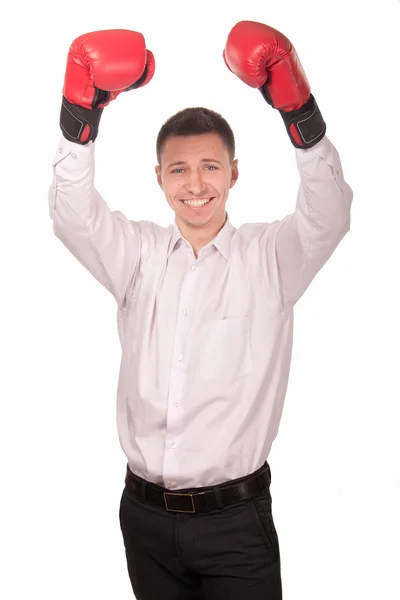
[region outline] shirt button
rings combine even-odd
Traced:
[[[63,152],[63,148],[59,148],[59,153],[62,153]]]
[[[186,316],[190,315],[189,314],[189,310],[185,309],[184,311],[183,309],[183,314]]]
[[[178,361],[182,361],[183,359],[183,355],[179,355],[178,357]]]
[[[180,402],[178,401],[177,401],[174,403],[175,407],[179,407],[180,406]]]
[[[196,270],[196,266],[194,265],[192,265],[191,268],[192,271],[195,271]]]
[[[171,446],[172,449],[175,449],[176,447],[176,443],[172,443]]]
[[[71,157],[74,159],[78,158],[76,157],[78,156],[74,153],[71,153]]]

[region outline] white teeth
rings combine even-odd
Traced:
[[[210,199],[206,199],[204,200],[185,200],[183,201],[185,205],[191,206],[194,207],[198,207],[202,206],[206,204],[210,201]]]

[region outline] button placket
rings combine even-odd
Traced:
[[[183,425],[182,421],[184,408],[183,397],[183,392],[185,388],[186,376],[186,342],[190,324],[191,311],[189,307],[189,301],[193,292],[197,273],[197,269],[195,265],[189,263],[189,267],[183,280],[179,302],[173,350],[175,357],[176,357],[171,366],[167,416],[167,428],[166,435],[167,441],[165,449],[163,472],[164,481],[175,482],[179,474],[179,440]]]

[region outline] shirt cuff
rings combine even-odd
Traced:
[[[75,143],[70,141],[61,135],[55,155],[52,164],[54,168],[57,164],[66,159],[70,159],[74,164],[74,168],[80,168],[93,163],[95,144],[91,141],[87,144],[84,145]]]
[[[343,176],[340,158],[338,153],[335,147],[326,135],[312,148],[304,149],[295,149],[297,163],[299,168],[306,168],[317,160],[318,163],[320,159],[331,167],[336,176],[342,178]]]

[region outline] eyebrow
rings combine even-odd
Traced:
[[[178,161],[172,163],[167,166],[168,169],[174,166],[181,166],[187,164],[185,161]],[[211,162],[216,163],[221,165],[222,163],[219,161],[215,159],[209,158],[205,158],[201,159],[201,162]]]

